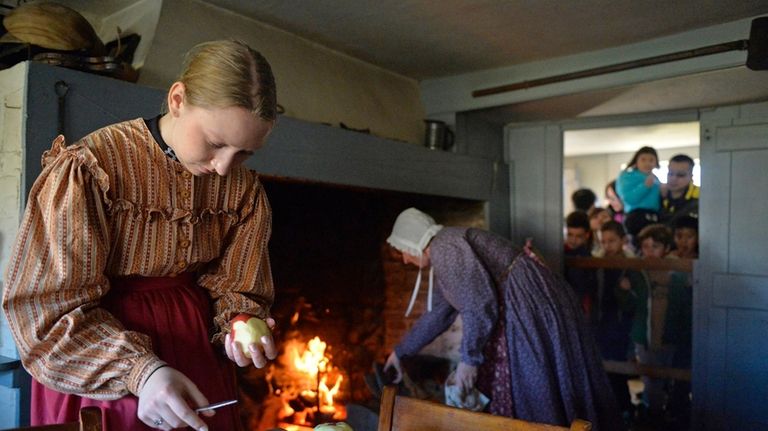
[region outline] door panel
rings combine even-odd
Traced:
[[[726,323],[728,335],[726,348],[725,397],[726,404],[725,409],[728,415],[738,419],[745,419],[755,423],[768,424],[768,411],[765,407],[765,402],[768,398],[768,386],[755,382],[768,382],[768,369],[765,365],[764,347],[768,330],[768,312],[764,311],[740,310],[729,310]]]
[[[701,158],[705,171],[702,175],[702,191],[700,205],[700,256],[694,290],[693,429],[720,430],[745,429],[768,429],[768,413],[765,409],[765,402],[768,398],[768,288],[768,183],[768,103],[714,109],[701,113]]]
[[[543,253],[545,260],[556,270],[561,269],[563,243],[562,228],[563,224],[562,215],[562,164],[562,129],[558,124],[526,127],[509,128],[507,132],[507,151],[508,161],[513,170],[510,179],[512,218],[512,239],[521,246],[527,238],[532,238],[534,246]]]
[[[768,176],[764,173],[768,164],[768,149],[758,151],[735,151],[732,155],[732,180],[730,210],[729,272],[734,273],[747,274],[768,275],[768,262],[765,251],[768,246],[768,191]],[[767,135],[763,139],[764,143],[768,143],[768,126],[764,126]]]
[[[717,130],[717,151],[734,151],[739,150],[768,148],[768,125],[753,125],[726,127],[719,127]]]

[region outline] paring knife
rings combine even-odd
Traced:
[[[232,399],[234,400],[229,400],[216,403],[206,406],[195,409],[195,413],[200,413],[205,411],[212,410],[237,403],[239,401],[236,399]]]

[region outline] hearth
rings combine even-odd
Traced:
[[[277,427],[294,430],[309,429],[319,423],[344,420],[358,424],[355,431],[364,431],[354,413],[363,411],[375,415],[378,410],[378,401],[364,381],[374,362],[382,363],[397,341],[412,325],[424,309],[421,297],[409,319],[403,315],[417,272],[405,266],[385,243],[397,214],[405,208],[415,206],[433,214],[439,222],[454,225],[485,226],[484,203],[470,200],[338,186],[273,178],[262,178],[273,210],[273,234],[269,247],[276,290],[272,314],[277,322],[275,337],[280,349],[280,357],[269,367],[258,371],[252,367],[240,370],[243,420],[248,430],[262,430]],[[432,354],[451,349],[450,342],[438,343]]]

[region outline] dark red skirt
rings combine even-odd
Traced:
[[[143,333],[151,338],[154,351],[160,358],[192,380],[211,403],[237,398],[237,387],[233,363],[209,342],[209,330],[212,324],[211,301],[206,291],[197,286],[193,274],[183,274],[176,277],[134,277],[112,280],[112,287],[108,295],[103,298],[101,305],[115,316],[129,330]],[[77,421],[80,407],[95,406],[102,408],[105,431],[144,431],[153,429],[143,424],[137,417],[138,398],[132,395],[111,401],[101,401],[70,394],[64,394],[48,388],[33,379],[31,401],[31,425],[41,425]],[[211,430],[241,430],[237,405],[220,408],[212,418],[201,416]]]

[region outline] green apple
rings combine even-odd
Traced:
[[[250,315],[240,313],[231,322],[231,336],[233,340],[239,343],[240,347],[244,354],[249,354],[248,346],[253,343],[260,344],[263,336],[272,334],[264,320]]]
[[[344,422],[339,422],[335,423],[327,423],[321,424],[315,427],[313,431],[354,431],[351,426]]]

